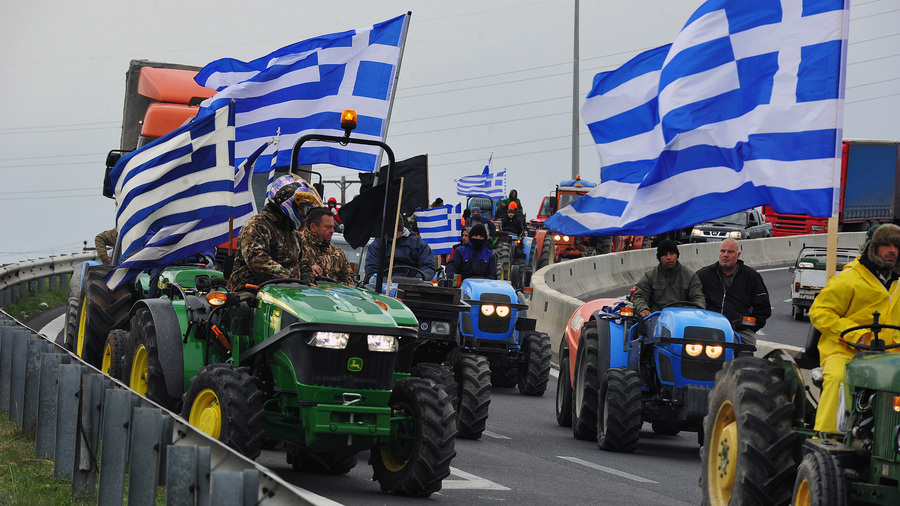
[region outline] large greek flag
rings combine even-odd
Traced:
[[[769,0],[750,2],[743,0],[709,0],[693,14],[672,44],[642,53],[615,71],[598,74],[581,111],[596,144],[601,160],[601,185],[546,221],[549,228],[572,235],[651,235],[681,228],[767,203],[778,212],[830,216],[835,208],[841,152],[844,79],[849,13],[845,0]]]
[[[199,85],[218,90],[217,94],[201,104],[204,108],[215,109],[224,101],[236,100],[236,164],[240,162],[263,142],[268,142],[281,131],[275,166],[288,167],[294,142],[302,135],[314,133],[340,136],[345,133],[340,127],[340,115],[344,109],[356,109],[359,123],[353,134],[356,138],[383,141],[386,134],[395,85],[410,15],[406,14],[366,28],[322,36],[289,45],[248,63],[230,58],[214,61],[199,72],[195,79]],[[354,144],[345,146],[315,142],[305,143],[299,154],[299,164],[325,163],[370,172],[378,169],[379,147]],[[263,172],[273,165],[269,153],[260,158],[256,171]]]
[[[489,165],[484,168],[483,174],[467,176],[455,179],[457,187],[457,194],[461,196],[474,197],[482,197],[496,199],[502,199],[507,196],[505,192],[506,180],[506,170],[495,173],[490,173]]]
[[[448,254],[455,244],[459,243],[461,231],[461,204],[455,205],[447,204],[443,206],[415,212],[417,226],[420,236],[431,248],[434,254]]]
[[[109,175],[108,185],[114,192],[117,204],[116,225],[118,229],[122,262],[107,278],[106,282],[113,290],[121,284],[134,282],[141,272],[168,265],[196,254],[213,251],[216,245],[229,240],[229,221],[233,217],[234,235],[238,234],[241,226],[255,211],[249,188],[249,171],[242,166],[236,172],[233,165],[234,135],[234,111],[229,104],[180,128],[121,158]]]

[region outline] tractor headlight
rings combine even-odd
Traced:
[[[378,352],[392,352],[397,351],[397,340],[395,336],[385,335],[368,335],[367,338],[369,351]]]
[[[563,241],[566,242],[568,242],[570,239],[570,237],[566,235],[563,236]]]
[[[497,306],[496,308],[496,312],[497,316],[501,317],[505,317],[504,318],[508,316],[510,312],[510,308],[507,306]]]
[[[326,332],[316,332],[310,336],[307,343],[315,347],[333,349],[346,349],[350,336],[348,333]]]
[[[559,242],[562,238],[563,237],[559,234],[553,235],[554,241]]]
[[[723,351],[723,346],[706,346],[705,351],[707,356],[712,359],[717,359],[722,355]]]
[[[436,321],[431,323],[431,333],[437,335],[450,335],[450,324],[447,322],[442,322]]]
[[[689,356],[695,357],[699,356],[703,351],[703,345],[699,344],[685,344],[685,350]]]
[[[490,316],[494,314],[495,308],[493,305],[489,304],[485,304],[481,306],[481,313],[485,316]]]

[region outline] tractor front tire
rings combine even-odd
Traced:
[[[460,437],[466,439],[480,439],[485,429],[491,400],[491,372],[488,360],[481,355],[467,354],[460,354],[455,370],[456,376],[456,382],[459,386],[459,405],[457,409],[457,425]]]
[[[797,476],[794,484],[793,495],[791,504],[801,506],[841,506],[845,504],[846,498],[843,466],[834,455],[816,451],[806,454],[797,470]]]
[[[526,361],[519,369],[518,387],[521,394],[532,396],[544,396],[550,375],[551,349],[550,338],[546,333],[532,332],[525,332],[521,351],[526,354]]]
[[[572,399],[573,399],[570,375],[570,364],[568,356],[564,356],[561,360],[560,370],[557,383],[556,402],[556,417],[558,425],[565,427],[572,427]]]
[[[720,506],[731,504],[785,504],[789,502],[796,472],[797,437],[792,430],[793,405],[791,401],[791,385],[784,377],[784,370],[772,362],[754,357],[740,357],[726,362],[716,376],[716,383],[709,397],[709,411],[703,423],[704,443],[701,452],[702,467],[700,481],[703,505]]]
[[[247,368],[239,368],[228,364],[218,363],[201,367],[196,375],[190,380],[188,389],[184,396],[184,401],[181,416],[198,429],[232,448],[253,461],[258,457],[263,436],[263,394],[259,389],[255,379]]]
[[[598,336],[596,327],[585,325],[577,353],[573,382],[572,417],[572,426],[574,438],[582,440],[594,440],[596,435],[598,408],[598,398],[600,386],[600,377],[601,371],[598,371]]]
[[[373,467],[374,477],[379,483],[382,491],[414,497],[427,497],[441,489],[443,479],[450,475],[450,462],[456,456],[454,414],[445,391],[431,381],[413,377],[399,379],[394,385],[389,402],[393,412],[391,438],[387,445],[370,450],[370,463]]]
[[[642,424],[641,381],[637,371],[619,367],[608,369],[601,384],[598,400],[599,411],[598,415],[597,438],[598,447],[603,450],[621,452],[632,452],[636,449]]]
[[[82,265],[76,265],[69,282],[68,289],[68,296],[65,317],[63,345],[69,351],[76,352],[79,325],[82,303],[84,296],[84,286],[82,283]]]
[[[540,253],[540,257],[538,263],[538,269],[540,269],[555,262],[555,244],[551,235],[548,232],[543,241]]]
[[[133,368],[130,375],[133,379],[138,371],[145,376],[146,388],[146,396],[150,399],[168,409],[176,412],[180,411],[181,397],[170,396],[166,384],[166,379],[159,356],[159,346],[156,325],[148,308],[140,307],[133,316],[131,322],[131,334],[135,335],[143,349],[139,349],[136,355],[132,357],[133,364],[139,363],[140,369]]]
[[[125,381],[122,371],[124,367],[124,357],[128,335],[127,331],[120,329],[116,329],[109,332],[105,346],[102,360],[101,371],[114,378],[121,381]]]
[[[458,385],[453,372],[449,367],[441,364],[431,363],[421,363],[413,366],[411,370],[411,375],[417,377],[429,379],[445,389],[451,404],[455,410],[458,410],[460,394]]]

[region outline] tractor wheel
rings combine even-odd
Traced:
[[[77,354],[89,364],[99,368],[102,364],[104,344],[111,329],[124,327],[132,302],[133,297],[130,285],[124,285],[112,291],[108,288],[103,279],[112,269],[107,266],[96,266],[89,269],[86,277],[83,281],[85,295],[82,301],[77,337],[76,350]]]
[[[532,240],[530,244],[529,261],[525,271],[525,275],[524,286],[531,286],[531,280],[533,273],[538,270],[540,252],[537,248],[537,241]]]
[[[290,445],[286,454],[288,462],[294,470],[316,474],[326,474],[337,475],[349,473],[356,465],[358,460],[356,454],[349,455],[317,454],[301,448],[295,445]]]
[[[794,305],[792,305],[792,309],[791,313],[794,320],[801,321],[803,320],[804,313],[804,310],[802,306]]]
[[[525,285],[525,264],[521,262],[515,262],[510,267],[509,276],[509,280],[515,291],[521,291]]]
[[[495,246],[494,253],[496,258],[497,274],[497,279],[502,280],[510,280],[511,247],[510,242],[502,242],[504,243],[499,243]]]
[[[662,422],[656,421],[652,423],[652,428],[653,432],[660,435],[673,436],[680,434],[681,429],[678,425],[668,424]]]
[[[753,357],[741,357],[726,362],[716,376],[716,383],[709,397],[709,413],[703,421],[704,443],[701,453],[702,468],[700,481],[703,505],[724,506],[733,502],[743,504],[785,504],[789,501],[796,471],[797,436],[792,431],[793,406],[790,396],[790,383],[784,379],[784,369],[769,361]]]
[[[538,269],[542,268],[555,262],[555,244],[551,235],[548,233],[545,237],[542,245],[538,263]]]
[[[456,382],[459,386],[459,406],[457,410],[457,426],[459,433],[459,437],[466,439],[479,439],[485,429],[491,400],[491,372],[488,360],[481,355],[467,354],[460,354],[455,370],[456,374]]]
[[[129,374],[133,384],[138,378],[143,377],[145,388],[145,395],[150,399],[168,409],[176,412],[180,410],[181,398],[170,396],[166,384],[166,380],[159,356],[159,350],[156,326],[149,309],[145,307],[139,307],[133,316],[131,322],[131,334],[137,337],[139,346],[132,358],[132,369]]]
[[[124,347],[122,359],[122,368],[121,373],[123,380],[131,389],[143,396],[147,396],[147,355],[146,348],[138,335],[133,332],[127,332]]]
[[[797,477],[794,484],[792,504],[796,506],[839,506],[846,503],[846,498],[843,465],[833,455],[822,452],[809,452],[803,459],[797,470]]]
[[[572,388],[570,376],[569,356],[564,356],[561,360],[560,370],[557,384],[556,407],[556,415],[557,423],[563,427],[571,427],[572,423]]]
[[[600,371],[598,371],[598,340],[596,327],[585,325],[577,353],[573,382],[572,417],[572,426],[574,438],[582,440],[592,440],[596,438],[598,403],[598,396],[600,385]]]
[[[523,352],[527,357],[527,362],[519,367],[518,387],[521,394],[533,396],[543,396],[549,381],[551,354],[550,338],[547,334],[536,332],[525,332],[522,347]]]
[[[70,280],[68,288],[68,295],[65,319],[63,345],[69,351],[75,352],[76,350],[78,331],[80,320],[82,301],[84,297],[84,286],[82,283],[82,272],[81,265],[76,265]]]
[[[449,367],[441,364],[429,363],[420,363],[412,367],[411,372],[412,376],[429,379],[445,389],[451,404],[456,411],[459,406],[459,388],[453,373]]]
[[[118,380],[123,381],[126,379],[122,376],[123,360],[128,335],[127,331],[120,329],[116,329],[108,333],[101,366],[101,371]]]
[[[256,381],[247,368],[240,368],[227,364],[218,363],[202,367],[190,381],[184,400],[181,416],[199,430],[220,441],[252,460],[258,457],[263,436],[263,394],[258,388]]]
[[[491,374],[491,386],[499,388],[512,388],[516,386],[518,381],[518,371],[516,368],[495,366],[490,368]]]
[[[374,477],[379,483],[382,491],[411,496],[426,497],[441,489],[443,479],[450,475],[450,462],[456,454],[454,414],[445,392],[431,381],[419,378],[407,377],[396,381],[389,402],[393,412],[390,439],[380,448],[373,448],[370,452],[370,463],[373,467]]]
[[[598,447],[603,450],[621,452],[632,452],[636,449],[642,424],[641,379],[636,371],[624,368],[611,368],[606,371],[605,378],[601,385],[598,400],[599,411],[598,415],[597,438]]]

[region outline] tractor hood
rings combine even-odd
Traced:
[[[730,323],[722,314],[710,310],[682,307],[668,307],[661,311],[653,329],[653,334],[660,337],[682,337],[688,339],[698,339],[708,341],[735,342],[734,332]]]
[[[280,285],[268,285],[259,290],[258,297],[260,305],[266,304],[278,307],[302,321],[306,322],[365,325],[376,326],[394,326],[417,327],[417,321],[412,312],[398,300],[342,284],[320,283],[317,287],[292,284]]]
[[[851,386],[896,393],[900,393],[900,353],[884,353],[882,354],[870,354],[851,361],[846,364],[845,382]]]
[[[519,301],[517,294],[509,281],[503,281],[475,278],[464,279],[461,285],[462,295],[465,300],[499,302],[518,303]]]

